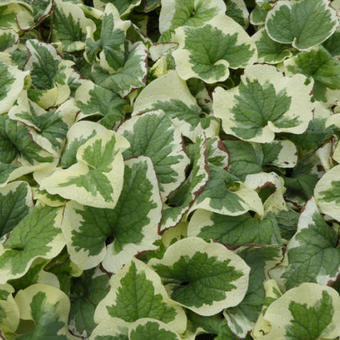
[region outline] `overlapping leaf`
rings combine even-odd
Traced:
[[[40,207],[34,208],[30,214],[26,215],[21,221],[13,230],[6,241],[0,245],[0,282],[5,284],[8,280],[21,277],[28,271],[30,266],[35,259],[39,258],[52,259],[60,252],[65,245],[65,241],[61,229],[62,209],[49,207]]]
[[[286,286],[288,289],[299,285],[304,282],[316,282],[320,284],[327,284],[330,280],[335,280],[340,270],[340,250],[337,246],[337,234],[335,230],[325,222],[318,210],[314,199],[311,199],[307,204],[304,211],[300,217],[296,234],[292,237],[287,246],[288,250],[288,256],[289,266],[283,276],[286,280]]]
[[[32,86],[28,92],[30,99],[37,102],[41,107],[46,108],[61,104],[67,100],[70,94],[70,90],[67,82],[69,74],[68,68],[73,62],[62,60],[57,54],[56,50],[51,44],[47,44],[34,39],[26,41],[26,45],[29,53],[29,59],[25,65],[25,69],[30,71]]]
[[[144,89],[137,98],[134,107],[134,114],[136,114],[152,110],[162,110],[171,120],[176,128],[185,136],[194,141],[201,135],[203,130],[207,134],[207,138],[214,134],[214,125],[208,117],[202,116],[203,114],[202,110],[198,105],[195,99],[190,92],[185,82],[179,77],[175,71],[170,71],[169,73],[155,80]]]
[[[275,136],[275,132],[288,132],[298,134],[303,133],[307,128],[309,122],[312,118],[312,112],[313,106],[310,100],[310,95],[312,84],[306,85],[305,82],[306,78],[300,74],[293,77],[286,77],[271,66],[257,65],[246,68],[244,75],[241,77],[242,81],[238,87],[226,91],[220,87],[216,89],[214,95],[214,113],[217,117],[222,119],[222,126],[225,132],[235,136],[243,140],[261,143],[268,143],[273,141]]]
[[[7,233],[11,232],[14,228],[29,212],[33,204],[32,195],[31,189],[27,182],[20,181],[16,181],[11,183],[4,188],[0,189],[0,204],[1,208],[0,213],[0,238]]]
[[[296,49],[304,50],[319,44],[333,34],[338,25],[338,21],[336,17],[336,11],[330,6],[328,0],[307,0],[297,1],[280,1],[269,13],[266,19],[266,30],[268,34],[272,39],[281,43],[292,44]]]
[[[14,289],[11,285],[7,284],[2,284],[0,287],[0,327],[1,331],[5,334],[8,332],[15,332],[19,324],[20,316],[20,312],[16,303],[15,302],[13,297]]]
[[[105,129],[102,133],[91,138],[80,147],[76,154],[77,162],[66,169],[56,168],[53,173],[47,173],[46,176],[42,175],[40,186],[51,194],[57,194],[67,199],[73,199],[79,203],[95,207],[108,208],[114,208],[116,204],[123,186],[124,165],[122,155],[122,153],[128,146],[127,140],[111,131]]]
[[[271,329],[268,335],[257,338],[262,340],[273,339],[285,339],[308,338],[312,339],[325,338],[333,339],[339,334],[339,321],[340,301],[338,293],[332,288],[311,283],[304,283],[298,287],[289,290],[269,306],[264,315],[264,319],[270,323]]]
[[[18,292],[16,296],[15,300],[20,310],[20,318],[24,320],[30,320],[34,322],[34,326],[33,330],[27,332],[18,338],[25,339],[39,337],[60,339],[61,340],[73,340],[78,339],[69,333],[67,325],[70,306],[69,298],[63,292],[56,288],[48,285],[36,284]]]
[[[80,268],[85,269],[94,267],[102,261],[105,268],[110,271],[116,272],[120,270],[121,266],[129,262],[133,256],[142,251],[155,249],[153,242],[158,239],[158,226],[160,222],[162,205],[156,177],[152,163],[147,157],[142,156],[125,162],[124,184],[118,201],[114,209],[103,209],[80,205],[74,202],[68,203],[66,207],[63,228],[71,258]]]
[[[158,112],[149,112],[140,116],[136,116],[127,121],[119,127],[118,132],[128,140],[130,144],[130,148],[124,152],[124,158],[134,157],[142,155],[149,157],[152,161],[160,185],[160,189],[163,197],[167,197],[172,192],[185,180],[185,172],[186,168],[189,164],[189,160],[183,149],[183,144],[179,131],[175,129],[171,121],[164,113]]]
[[[340,262],[338,229],[340,202],[339,180],[340,146],[339,22],[340,0],[92,0],[0,0],[0,338],[15,339],[163,340],[312,339],[336,339],[339,335],[339,278]]]
[[[206,144],[204,140],[197,139],[196,143],[192,149],[190,156],[191,162],[191,171],[185,182],[168,198],[167,205],[163,208],[161,226],[160,230],[163,231],[178,224],[182,218],[189,210],[192,205],[207,183],[208,179],[206,151]]]
[[[197,27],[202,26],[212,20],[215,16],[224,14],[226,10],[226,6],[223,0],[210,0],[206,1],[198,0],[189,0],[184,1],[176,0],[165,0],[162,4],[159,20],[159,27],[161,34],[169,30],[174,30],[178,27],[185,26],[190,26]]]
[[[161,260],[153,259],[149,262],[162,279],[162,281],[169,290],[171,298],[176,301],[181,305],[201,315],[214,315],[226,308],[234,306],[241,302],[247,290],[249,275],[249,268],[241,258],[217,243],[207,243],[201,239],[192,237],[194,238],[186,238],[177,242],[168,248]]]
[[[170,300],[163,285],[159,276],[151,269],[142,262],[138,260],[133,260],[127,265],[117,274],[110,280],[111,289],[104,299],[100,302],[95,312],[95,322],[99,323],[112,318],[119,318],[127,322],[131,323],[143,318],[152,318],[163,322],[167,324],[175,330],[182,333],[186,327],[186,317],[183,309]]]
[[[208,83],[213,83],[226,80],[229,75],[229,68],[234,69],[250,65],[255,61],[256,55],[256,49],[251,39],[241,26],[227,16],[216,16],[215,18],[203,27],[181,27],[176,30],[176,34],[175,41],[179,43],[179,47],[173,54],[176,64],[176,69],[178,73],[183,79],[198,78]]]
[[[314,193],[317,204],[321,212],[330,216],[336,219],[336,220],[340,220],[339,208],[340,200],[340,181],[337,179],[339,178],[340,166],[338,165],[327,172],[317,183],[315,187]]]

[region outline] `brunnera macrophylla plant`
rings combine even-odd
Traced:
[[[0,339],[117,340],[192,340],[196,339],[261,340],[335,340],[340,338],[340,49],[340,0],[0,0]]]

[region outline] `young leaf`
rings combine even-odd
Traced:
[[[35,39],[27,40],[26,44],[29,54],[29,58],[25,65],[25,69],[30,71],[32,86],[28,92],[30,98],[45,109],[52,106],[59,105],[68,99],[70,92],[69,86],[67,84],[69,73],[68,67],[72,64],[72,62],[63,60],[58,56],[56,50],[52,45],[41,42]]]
[[[1,163],[0,161],[0,188],[4,187],[10,182],[19,178],[24,175],[31,173],[35,171],[40,171],[44,169],[50,169],[51,165],[50,163],[35,163],[34,165],[30,165],[27,161],[24,161],[21,157],[20,161],[22,162],[15,161],[11,164]],[[55,166],[55,159],[52,164]]]
[[[254,211],[260,215],[263,215],[263,208],[261,200],[257,193],[242,183],[235,180],[227,171],[212,164],[209,164],[209,179],[203,191],[199,196],[191,208],[190,211],[197,209],[203,209],[225,215],[234,216],[241,215],[250,210]]]
[[[0,116],[0,147],[1,145],[0,160],[1,163],[10,164],[16,159],[21,158],[33,166],[36,162],[49,162],[53,161],[53,156],[41,148],[32,139],[29,129],[24,125],[16,121],[9,119],[8,115]]]
[[[99,61],[101,66],[108,71],[116,71],[123,66],[125,59],[125,38],[126,32],[130,25],[130,21],[121,21],[118,11],[111,3],[107,3],[102,20],[102,26],[99,40],[95,41],[93,38],[93,31],[89,30],[89,34],[86,40],[85,56],[88,62],[93,63],[91,62]]]
[[[17,43],[19,39],[18,35],[15,31],[3,29],[0,29],[0,52],[7,51],[5,52],[9,52],[12,46],[16,44]]]
[[[207,316],[217,314],[225,308],[231,307],[239,304],[245,296],[248,285],[249,268],[241,258],[218,243],[208,243],[199,238],[191,237],[179,241],[168,247],[162,260],[152,259],[149,263],[161,277],[162,281],[169,291],[171,298],[183,306],[193,311],[198,314]]]
[[[232,175],[236,176],[242,180],[249,174],[258,173],[262,171],[262,164],[261,159],[251,143],[246,142],[238,140],[226,140],[222,142],[227,149],[230,159],[230,165],[228,170]]]
[[[282,255],[280,248],[272,247],[263,247],[263,248],[250,247],[242,249],[239,254],[251,268],[249,278],[249,285],[247,293],[245,297],[239,305],[235,307],[226,309],[223,313],[228,322],[229,327],[240,337],[245,337],[248,332],[252,330],[260,314],[262,308],[266,301],[265,290],[263,285],[270,268],[273,267],[280,262]]]
[[[208,163],[216,166],[225,169],[229,168],[230,162],[230,156],[228,152],[225,148],[223,144],[222,140],[217,137],[212,137],[207,139],[207,153]]]
[[[246,29],[248,27],[249,21],[249,13],[244,0],[223,0],[226,4],[227,10],[226,9],[226,14]]]
[[[31,6],[33,18],[35,23],[35,25],[39,25],[44,19],[50,15],[53,9],[53,1],[51,0],[31,0],[27,1],[23,0]]]
[[[284,186],[284,180],[278,175],[274,172],[269,173],[261,172],[262,173],[248,175],[243,183],[249,188],[257,191],[263,202],[264,214],[267,214],[268,212],[272,212],[276,214],[283,210],[287,210],[286,203],[284,199],[284,194],[286,190]]]
[[[176,225],[180,222],[185,213],[187,213],[194,201],[203,189],[208,180],[206,152],[206,142],[202,139],[197,139],[197,141],[192,148],[191,157],[191,171],[185,182],[168,198],[168,206],[165,207],[162,213],[162,219],[160,231],[163,231]]]
[[[324,107],[322,102],[315,102],[315,109],[313,115],[314,119],[310,121],[307,130],[303,134],[299,135],[294,135],[290,134],[285,136],[290,140],[295,143],[299,150],[301,155],[303,155],[317,151],[317,149],[321,148],[332,136],[336,131],[337,128],[332,123],[328,124],[327,121],[328,118],[335,117],[328,108]]]
[[[145,86],[147,75],[147,62],[148,54],[146,46],[141,42],[137,42],[130,46],[126,54],[126,58],[122,61],[121,67],[117,71],[112,74],[105,70],[97,67],[92,75],[95,82],[105,88],[117,93],[122,97],[125,97],[133,91]],[[123,52],[123,56],[125,56],[125,52]]]
[[[17,105],[13,106],[9,112],[8,115],[11,119],[19,121],[33,128],[34,129],[30,129],[30,133],[34,142],[52,154],[57,156],[60,152],[64,142],[68,128],[74,122],[76,113],[79,112],[72,99],[61,105],[58,110],[52,110],[46,111],[36,104],[27,98],[27,92],[22,92],[17,101]]]
[[[76,157],[78,149],[88,140],[98,134],[103,133],[106,129],[102,125],[89,121],[80,121],[71,126],[67,133],[67,143],[64,149],[63,153],[61,157],[60,164],[62,168],[68,168],[77,162],[77,158]]]
[[[85,118],[93,115],[108,116],[112,117],[114,123],[118,122],[124,118],[124,112],[123,108],[126,103],[126,101],[119,97],[116,93],[97,85],[92,82],[88,80],[84,80],[82,84],[78,88],[75,94],[75,100],[77,105],[81,111],[82,116]]]
[[[27,30],[31,28],[34,24],[34,19],[32,15],[32,9],[30,5],[23,1],[17,1],[3,0],[0,5],[0,18],[1,16],[0,24],[0,28],[11,29],[17,32],[23,30]]]

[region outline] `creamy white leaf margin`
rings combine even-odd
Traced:
[[[124,16],[128,14],[132,11],[134,7],[139,6],[141,2],[141,0],[129,0],[130,4],[130,5],[119,15]],[[93,1],[94,5],[94,8],[98,10],[103,10],[108,2],[107,0],[95,0]],[[120,0],[120,3],[122,3],[122,0]],[[114,5],[114,0],[113,3]]]
[[[176,31],[174,41],[179,44],[179,48],[172,54],[175,60],[176,66],[176,70],[181,78],[185,80],[192,78],[198,78],[210,84],[226,80],[229,76],[229,67],[235,69],[251,65],[257,60],[257,52],[256,47],[253,41],[242,27],[231,18],[225,15],[217,16],[205,26],[202,29],[206,27],[210,27],[221,32],[222,36],[229,37],[236,35],[237,37],[234,47],[238,47],[242,45],[246,46],[251,55],[240,62],[237,62],[235,58],[232,62],[224,58],[218,60],[209,66],[223,65],[225,71],[219,76],[202,76],[193,69],[196,65],[191,62],[191,54],[190,50],[186,48],[186,36],[189,31],[194,31],[201,28],[179,27]],[[214,37],[212,34],[211,38],[213,41]]]
[[[81,226],[84,221],[80,213],[87,208],[80,205],[75,202],[71,202],[66,205],[62,227],[66,240],[69,253],[72,261],[78,265],[81,269],[86,270],[94,267],[103,262],[103,265],[106,270],[116,273],[138,253],[143,251],[157,249],[153,243],[160,238],[158,234],[158,227],[161,217],[161,210],[162,206],[157,179],[150,159],[142,156],[137,158],[133,158],[125,162],[125,165],[131,169],[143,163],[146,167],[147,179],[152,186],[152,192],[151,203],[156,205],[148,213],[145,217],[147,220],[147,224],[143,226],[142,232],[143,236],[142,240],[138,243],[131,242],[123,245],[122,249],[119,251],[115,249],[115,241],[107,245],[103,241],[101,250],[95,255],[90,254],[90,249],[82,248],[75,244],[76,240],[74,234],[82,234]],[[116,228],[124,228],[124,225],[115,225]],[[133,191],[126,194],[133,196]],[[109,236],[115,233],[113,229]],[[115,214],[120,215],[119,209]]]
[[[315,306],[321,299],[324,292],[331,297],[332,306],[334,311],[331,322],[324,331],[320,334],[321,338],[332,339],[337,337],[340,332],[340,297],[336,290],[327,286],[323,286],[313,283],[302,283],[299,287],[293,288],[289,290],[271,304],[266,311],[264,315],[265,320],[270,323],[271,329],[269,333],[264,336],[256,338],[260,340],[287,340],[285,327],[289,327],[293,318],[289,309],[290,303],[295,302],[295,303],[307,305],[307,307]]]
[[[139,333],[143,331],[143,336],[157,336],[157,340],[165,336],[169,339],[174,340],[179,340],[183,339],[178,335],[180,334],[175,333],[173,328],[162,322],[149,318],[142,318],[137,321],[130,327],[129,334],[129,339],[133,340],[140,339]],[[151,328],[152,334],[144,334]],[[137,339],[136,337],[137,334]]]
[[[229,209],[226,205],[222,204],[223,206],[222,208],[218,208],[214,207],[214,200],[219,201],[214,197],[205,197],[202,201],[200,195],[194,203],[189,212],[189,213],[195,210],[200,209],[206,210],[212,212],[224,215],[233,216],[238,216],[243,214],[250,210],[254,211],[261,216],[263,216],[263,207],[262,202],[255,190],[249,187],[245,184],[241,182],[234,182],[233,184],[237,185],[238,189],[230,191],[226,188],[226,194],[229,192],[234,196],[235,201],[237,201],[240,206],[240,210]],[[223,198],[220,200],[223,201]],[[209,181],[207,185],[209,185]]]
[[[130,263],[124,266],[122,270],[110,279],[110,285],[111,287],[109,293],[105,297],[98,305],[95,311],[94,317],[94,321],[99,324],[106,320],[109,321],[113,319],[110,315],[107,308],[108,307],[116,303],[120,288],[122,285],[121,281],[129,271],[133,263],[137,272],[145,275],[146,280],[150,282],[154,289],[154,295],[159,295],[163,298],[161,301],[176,311],[175,319],[169,322],[168,326],[181,334],[185,331],[187,324],[187,319],[184,310],[176,302],[171,300],[168,295],[166,290],[163,285],[159,276],[147,265],[141,261],[134,258]]]
[[[314,196],[317,204],[321,212],[330,216],[340,222],[340,190],[339,186],[340,182],[340,165],[337,165],[325,173],[317,183],[314,190]],[[331,195],[328,200],[326,194]],[[334,189],[333,184],[335,187]]]
[[[192,164],[192,169],[188,177],[179,189],[181,196],[182,203],[173,207],[164,204],[160,232],[163,232],[168,229],[177,225],[188,211],[190,207],[205,186],[209,178],[206,154],[206,140],[198,138],[195,145],[196,149],[191,160]],[[180,191],[182,187],[184,190]]]
[[[283,210],[288,210],[286,204],[284,197],[284,194],[286,190],[284,186],[284,181],[282,177],[273,172],[269,173],[262,172],[260,173],[247,175],[244,183],[250,188],[254,190],[258,190],[266,186],[274,186],[275,190],[265,201],[263,204],[264,210],[264,215],[271,211],[276,214]]]
[[[0,242],[0,284],[3,284],[10,280],[20,278],[26,274],[34,260],[38,258],[51,259],[57,256],[64,247],[66,242],[61,229],[61,224],[63,212],[63,208],[49,208],[40,206],[36,206],[13,230],[7,240],[2,245]],[[35,248],[30,247],[34,240],[34,230],[39,227],[41,231],[42,239],[49,239],[49,243],[41,245],[43,249]],[[51,219],[50,214],[52,217],[52,223],[48,220]],[[9,242],[12,246],[6,246]]]
[[[247,291],[250,269],[243,259],[222,245],[217,243],[209,243],[200,238],[194,237],[188,237],[178,241],[169,247],[168,247],[162,259],[153,258],[148,263],[151,267],[155,267],[159,264],[171,267],[182,258],[181,257],[191,258],[199,252],[206,254],[210,258],[215,258],[218,262],[229,261],[228,265],[243,273],[239,278],[232,282],[235,288],[230,291],[225,292],[225,298],[219,301],[215,301],[211,304],[204,304],[200,307],[189,306],[176,302],[178,304],[191,310],[196,313],[204,316],[208,316],[216,314],[220,312],[224,309],[238,305],[243,299]],[[166,287],[170,296],[172,290],[171,283]]]
[[[29,73],[28,71],[20,71],[17,67],[10,65],[4,63],[4,62],[0,61],[0,68],[1,72],[0,77],[0,82],[3,87],[0,92],[0,114],[8,112],[19,96],[24,87],[24,82]]]
[[[314,198],[312,197],[305,206],[303,211],[300,215],[296,232],[290,240],[287,245],[287,250],[288,254],[291,249],[299,247],[301,245],[297,237],[303,230],[307,229],[311,226],[319,227],[314,219],[314,214],[320,214],[318,209]],[[318,265],[320,266],[320,270],[315,278],[315,282],[321,285],[327,285],[331,281],[336,281],[337,275],[340,271],[340,267],[336,270],[337,274],[333,276],[333,277],[324,272],[330,269],[330,268],[323,269],[318,260]],[[323,249],[326,258],[326,248],[318,247],[317,243],[315,246],[321,252]],[[332,263],[336,263],[336,248],[334,248],[333,258],[334,262]],[[310,258],[310,266],[315,266],[314,262],[312,258]],[[320,231],[320,245],[323,241],[321,236],[322,229]],[[310,231],[310,234],[316,234],[316,232]],[[307,241],[306,243],[301,246],[306,246]],[[338,257],[340,258],[340,254]],[[294,271],[298,271],[297,269]],[[330,248],[327,249],[330,250]]]
[[[39,41],[35,39],[31,39],[26,41],[26,46],[28,50],[29,54],[29,58],[25,65],[25,70],[33,71],[34,67],[34,64],[39,63],[41,58],[36,46],[38,46],[46,51],[43,53],[47,54],[57,62],[59,62],[57,73],[63,74],[64,80],[56,80],[54,87],[47,89],[35,89],[39,94],[39,98],[37,102],[42,108],[46,109],[53,106],[57,106],[61,104],[66,101],[69,97],[71,93],[70,89],[67,83],[68,78],[70,74],[70,68],[74,63],[69,60],[64,60],[58,55],[56,50],[51,44],[47,44]]]
[[[126,33],[131,24],[131,21],[125,21],[120,19],[120,15],[116,7],[111,3],[107,3],[104,10],[102,20],[106,17],[107,18],[112,18],[113,27],[107,27],[112,29],[112,35],[117,31],[122,31],[126,36]],[[98,56],[95,56],[95,60],[99,63],[102,68],[110,72],[116,71],[109,65],[106,57],[106,53],[110,51],[105,49],[105,40],[106,36],[102,34],[106,33],[108,32],[102,32],[101,38],[97,42],[101,42],[99,48],[102,49]],[[94,43],[94,30],[87,28],[87,36],[86,40],[92,40]],[[85,49],[84,57],[89,63],[89,57]],[[124,51],[124,46],[120,44],[119,49]],[[117,48],[117,46],[114,47]]]
[[[205,12],[211,13],[212,18],[216,16],[225,14],[226,6],[223,0],[193,0],[189,1],[177,0],[163,0],[161,9],[159,17],[159,29],[161,34],[171,29],[173,30],[180,26],[192,26],[196,27],[198,26],[202,26],[211,20],[211,18],[207,20],[204,18],[198,21],[195,17],[196,15],[199,16],[202,12],[206,16]],[[179,26],[179,23],[173,22],[173,19],[176,18],[176,14],[181,18],[183,22]],[[189,11],[192,7],[192,12]]]
[[[89,340],[99,340],[103,338],[101,337],[111,337],[114,339],[116,336],[119,340],[119,336],[120,337],[126,336],[127,340],[128,338],[129,327],[132,325],[131,324],[121,319],[117,318],[110,318],[99,323],[97,327],[94,329],[89,338]]]
[[[22,91],[20,95],[17,100],[16,105],[13,106],[8,113],[9,118],[19,121],[24,124],[32,128],[30,130],[30,134],[34,142],[51,154],[56,157],[60,155],[61,147],[57,151],[55,148],[50,141],[50,140],[40,134],[40,128],[35,125],[33,121],[28,119],[29,118],[20,117],[20,114],[26,113],[30,114],[34,114],[38,116],[43,116],[47,112],[34,102],[27,98],[27,91]],[[73,98],[71,98],[58,107],[54,114],[55,117],[59,117],[62,122],[63,122],[70,128],[74,122],[77,114],[79,110],[76,106]],[[62,145],[63,141],[62,139],[58,138],[58,142]]]
[[[179,77],[176,71],[170,71],[162,77],[156,79],[146,86],[140,93],[134,103],[133,116],[144,112],[151,111],[157,103],[168,103],[175,100],[180,102],[185,106],[189,108],[193,108],[197,111],[200,110],[195,98],[193,97],[188,88],[186,82]],[[190,138],[194,143],[197,137],[201,136],[204,130],[207,137],[217,136],[218,126],[212,122],[208,128],[204,129],[200,122],[199,114],[188,117],[181,117],[178,115],[174,114],[172,115],[168,115],[175,127],[185,136]],[[166,109],[164,104],[164,111],[166,115],[167,113]]]
[[[11,164],[0,164],[0,188],[4,187],[10,182],[26,174],[31,173],[37,171],[51,171],[50,169],[56,167],[57,159],[50,163],[34,163],[34,166],[28,162],[24,162],[24,160],[19,158],[20,159],[15,161]]]
[[[15,16],[14,20],[8,22],[9,24],[9,28],[14,30],[17,32],[30,29],[34,24],[34,19],[32,13],[32,9],[30,5],[23,1],[1,0],[0,7],[5,6],[7,7],[3,14],[11,15],[11,14]]]
[[[107,252],[102,264],[105,269],[112,272],[118,272],[121,267],[126,264],[137,254],[147,250],[152,250],[157,248],[154,244],[155,240],[159,239],[158,232],[158,228],[161,218],[162,203],[155,171],[151,161],[148,157],[133,158],[125,162],[126,166],[130,167],[131,169],[140,162],[145,162],[147,165],[147,176],[150,182],[153,186],[151,201],[156,205],[154,209],[150,210],[148,216],[149,222],[143,229],[143,234],[144,236],[141,242],[137,244],[133,243],[126,244],[123,248],[123,250],[119,252],[114,249],[114,243],[109,244],[107,247]]]
[[[37,314],[37,311],[32,311],[32,301],[37,294],[44,294],[44,300],[42,306],[47,309],[42,311],[46,313],[47,310],[53,307],[55,314],[53,317],[57,317],[57,319],[60,323],[64,324],[58,332],[58,336],[63,336],[69,340],[77,340],[78,338],[71,335],[68,329],[68,319],[70,308],[70,301],[68,297],[64,292],[57,288],[46,284],[42,284],[38,283],[30,286],[18,292],[15,299],[20,311],[20,318],[23,320],[33,320],[32,312],[33,313]]]
[[[96,135],[99,135],[107,130],[105,127],[97,123],[89,121],[78,121],[70,127],[67,133],[67,142],[64,149],[61,160],[61,164],[64,168],[63,159],[63,157],[72,154],[76,155],[77,150],[79,146],[84,144],[87,140]],[[79,145],[74,151],[73,149],[73,145]],[[67,163],[66,160],[64,162]]]
[[[276,158],[272,161],[271,162],[272,165],[283,168],[292,168],[296,166],[298,159],[298,153],[296,145],[294,143],[287,139],[288,140],[277,140],[273,142],[274,146],[276,144],[280,145],[280,151]]]
[[[271,330],[271,327],[270,322],[264,319],[264,314],[270,304],[281,296],[282,294],[278,285],[276,281],[272,279],[268,279],[270,280],[266,280],[263,284],[265,292],[265,296],[268,302],[265,303],[262,308],[261,313],[258,318],[251,332],[251,336],[252,335],[254,339],[256,339],[266,334]]]
[[[273,9],[267,15],[265,23],[266,30],[271,39],[280,43],[292,44],[293,47],[301,50],[305,50],[321,43],[333,34],[338,26],[339,22],[336,11],[332,7],[329,0],[316,0],[290,1],[284,0],[276,3]],[[312,32],[311,29],[314,30],[322,25],[330,24],[327,34],[318,32]],[[306,31],[310,31],[310,36],[315,38],[313,42],[306,43],[307,38],[306,35],[304,41],[300,41],[302,36]],[[315,19],[315,15],[323,14],[323,17],[319,17],[317,24],[311,25],[310,19],[311,20]],[[273,32],[274,27],[281,32]],[[280,21],[280,14],[283,19],[283,25]],[[282,34],[286,34],[286,38],[279,35]],[[314,7],[308,6],[311,2]]]
[[[313,86],[312,82],[307,85],[305,83],[306,77],[298,73],[292,77],[286,77],[273,66],[265,65],[254,65],[246,68],[243,75],[241,77],[241,81],[245,84],[250,81],[258,81],[263,86],[270,84],[274,86],[276,93],[280,93],[282,91],[286,91],[287,96],[291,98],[291,102],[288,111],[283,114],[283,117],[288,120],[298,119],[298,125],[291,127],[277,127],[274,122],[269,120],[266,125],[261,128],[261,133],[249,139],[241,138],[234,130],[234,128],[242,127],[247,128],[247,126],[239,124],[235,121],[235,116],[231,111],[236,104],[236,98],[239,94],[238,86],[227,91],[220,87],[216,88],[213,95],[213,110],[216,117],[221,118],[222,122],[222,127],[225,132],[244,140],[259,143],[269,143],[273,141],[275,137],[275,133],[282,132],[286,132],[296,134],[301,134],[307,129],[309,122],[312,118],[312,111],[314,107],[310,95]]]
[[[114,208],[119,197],[123,184],[124,165],[122,153],[129,145],[125,139],[114,132],[107,130],[98,135],[95,135],[79,148],[77,152],[77,163],[66,169],[57,168],[51,175],[47,176],[40,181],[40,186],[51,194],[57,194],[67,199],[72,199],[81,204],[102,208]],[[99,182],[94,186],[88,183],[94,193],[88,190],[83,185],[77,185],[73,183],[81,177],[86,182],[86,176],[91,176],[91,171],[97,171],[104,176],[112,189],[106,198],[100,192],[97,186],[101,184]],[[94,156],[92,148],[96,147],[96,145],[100,145],[100,152],[104,152],[105,156],[111,158],[110,165],[106,164],[104,169],[100,169],[102,162],[108,163],[108,159],[104,159],[104,155],[96,155],[94,163],[90,164],[86,161],[85,157],[87,153],[92,152],[92,156]],[[107,155],[106,147],[111,147],[114,144],[113,154]]]
[[[185,179],[185,170],[190,162],[189,158],[184,151],[182,137],[180,131],[174,127],[170,119],[162,112],[154,112],[150,111],[142,115],[134,116],[122,124],[117,131],[121,135],[129,141],[132,148],[137,152],[139,151],[139,142],[141,149],[143,146],[142,154],[151,158],[155,168],[156,174],[160,174],[158,178],[162,195],[165,198],[181,184]],[[150,121],[150,128],[143,131],[138,130],[138,125],[145,129],[149,126],[142,123]],[[162,139],[162,134],[169,137],[166,140]],[[167,182],[164,177],[168,172]],[[164,178],[164,183],[162,183],[160,176]],[[159,129],[163,127],[167,129],[162,131]],[[133,154],[130,156],[140,156]],[[155,125],[151,126],[152,121]],[[129,155],[129,150],[126,151]],[[172,157],[173,161],[170,160]]]
[[[8,298],[0,298],[0,311],[5,313],[5,317],[0,318],[0,328],[5,334],[15,332],[19,325],[20,317],[20,312],[18,307],[13,297],[15,290],[10,284],[0,284],[0,294],[6,294]]]
[[[86,17],[83,11],[79,6],[79,4],[75,4],[69,1],[54,0],[55,11],[59,11],[61,13],[66,17],[67,21],[71,18],[74,23],[74,25],[78,25],[84,35],[86,35],[88,31],[94,32],[96,30],[96,26],[94,22],[90,19]],[[61,44],[63,51],[68,52],[73,52],[85,49],[85,43],[82,41],[75,41],[70,44],[64,42],[59,40],[54,37],[53,40],[55,44]]]

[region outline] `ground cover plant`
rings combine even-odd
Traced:
[[[311,340],[340,338],[340,254],[339,239],[340,217],[340,0],[0,0],[0,339],[41,340],[182,340],[253,340]]]

